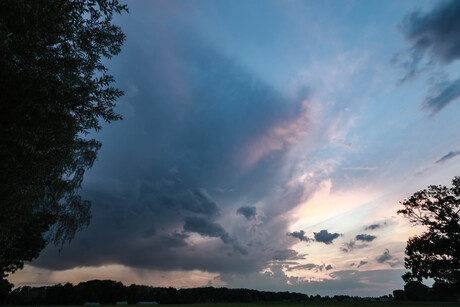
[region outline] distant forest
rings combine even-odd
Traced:
[[[211,302],[242,302],[299,301],[318,300],[325,299],[318,295],[314,296],[299,293],[287,292],[270,292],[245,289],[233,289],[208,287],[181,289],[177,289],[170,287],[155,287],[133,284],[127,287],[120,282],[108,280],[91,280],[93,281],[82,282],[75,286],[69,283],[50,286],[38,287],[32,287],[26,286],[17,288],[10,292],[4,299],[4,303],[19,305],[80,305],[86,302],[97,302],[103,304],[114,304],[117,302],[126,302],[129,304],[135,304],[142,301],[152,302],[154,301],[160,304],[181,304]],[[349,298],[348,296],[335,296],[334,300],[343,300]]]
[[[179,289],[171,287],[156,287],[134,284],[126,286],[120,282],[109,280],[92,280],[74,285],[70,283],[38,287],[23,286],[12,290],[13,285],[4,279],[0,279],[0,304],[21,305],[81,305],[87,302],[100,303],[102,306],[122,302],[129,304],[135,304],[139,302],[156,302],[160,304],[180,304],[234,302],[294,302],[317,301],[351,301],[374,300],[386,301],[390,300],[403,301],[401,300],[419,301],[460,301],[460,294],[458,285],[452,285],[441,283],[435,283],[432,288],[428,287],[417,281],[411,281],[404,286],[404,290],[394,290],[392,294],[382,296],[378,298],[364,298],[355,296],[341,295],[330,296],[310,295],[292,292],[272,292],[247,289],[237,289],[206,287]]]

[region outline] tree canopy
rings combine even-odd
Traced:
[[[2,198],[0,208],[0,277],[21,268],[24,262],[36,258],[49,241],[59,245],[71,240],[77,231],[88,224],[90,219],[90,202],[82,199],[79,192],[85,170],[91,167],[101,145],[97,140],[87,138],[88,132],[101,129],[100,120],[108,122],[122,119],[114,110],[116,100],[124,93],[111,85],[115,79],[107,73],[103,60],[119,53],[125,37],[120,28],[112,23],[113,14],[122,14],[128,8],[115,0],[0,0],[0,166],[0,194]]]
[[[403,214],[412,224],[425,226],[427,230],[419,235],[409,238],[406,249],[405,267],[410,270],[402,278],[407,282],[413,280],[423,281],[421,279],[432,278],[439,283],[456,284],[460,284],[460,177],[455,177],[452,182],[453,186],[449,188],[445,186],[437,185],[432,185],[425,189],[415,193],[409,198],[402,202],[404,208],[398,211],[398,214]]]

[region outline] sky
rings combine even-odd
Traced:
[[[403,287],[404,249],[408,238],[422,231],[397,214],[401,201],[431,184],[449,185],[460,169],[460,44],[460,1],[288,1],[237,0],[163,1],[129,1],[129,13],[114,18],[127,36],[122,52],[106,63],[119,88],[126,92],[115,108],[125,119],[104,126],[100,132],[90,135],[103,143],[94,167],[86,173],[81,194],[92,203],[92,219],[88,228],[77,233],[73,241],[61,250],[50,245],[34,260],[8,279],[16,285],[44,285],[100,279],[110,279],[130,283],[182,288],[206,286],[301,292],[305,294],[379,296]]]

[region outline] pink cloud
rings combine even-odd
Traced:
[[[272,126],[263,134],[248,142],[239,149],[237,155],[237,160],[239,164],[246,168],[255,164],[264,157],[275,151],[279,151],[285,149],[289,146],[297,143],[302,136],[306,135],[309,127],[309,121],[307,116],[308,106],[308,101],[303,101],[300,113],[294,118],[277,122]]]

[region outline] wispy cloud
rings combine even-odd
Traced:
[[[426,52],[436,60],[446,64],[452,62],[460,57],[460,49],[457,42],[460,41],[460,2],[453,0],[439,3],[432,11],[425,13],[418,11],[413,12],[405,17],[404,21],[401,25],[401,29],[404,34],[406,39],[412,44],[413,55],[415,58],[424,56]]]
[[[357,166],[355,167],[347,167],[342,169],[344,170],[361,171],[373,171],[377,169],[379,167],[371,166]]]
[[[451,1],[439,2],[431,11],[423,13],[419,11],[412,12],[404,18],[400,28],[406,40],[409,42],[410,46],[406,53],[408,56],[408,60],[402,64],[407,74],[401,79],[401,83],[410,80],[424,71],[431,70],[439,64],[444,65],[452,63],[460,58],[460,49],[458,45],[460,38],[460,2],[452,0]],[[423,108],[430,110],[432,115],[435,115],[448,105],[460,97],[460,79],[452,81],[444,80],[436,81],[437,77],[434,73],[432,76],[435,84],[430,91],[435,94],[428,95],[423,104]],[[398,55],[395,59],[403,58],[404,56]],[[425,67],[421,67],[423,62]],[[429,82],[433,85],[433,81]]]
[[[444,163],[444,162],[453,158],[459,155],[460,155],[460,151],[452,151],[445,155],[435,162],[435,164]]]
[[[391,252],[387,249],[386,248],[382,255],[378,256],[376,259],[378,263],[383,263],[387,261],[388,260],[392,259],[394,257],[389,253]]]
[[[381,228],[387,225],[387,222],[383,222],[381,223],[377,223],[371,224],[367,226],[365,226],[364,230],[374,230],[380,228]]]
[[[424,104],[424,108],[429,109],[432,113],[433,116],[440,111],[445,107],[452,102],[456,100],[460,97],[460,79],[456,79],[458,80],[448,82],[444,82],[437,86],[440,88],[436,90],[437,94],[428,96]]]
[[[352,251],[356,249],[360,249],[364,248],[368,246],[367,244],[357,244],[357,240],[351,240],[348,242],[346,242],[342,245],[344,246],[340,248],[341,251],[347,253]]]
[[[361,241],[370,242],[374,240],[375,238],[376,240],[376,236],[365,234],[360,234],[356,236],[355,239]]]

